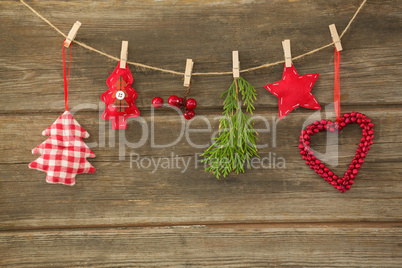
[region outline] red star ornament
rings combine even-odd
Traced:
[[[279,113],[279,118],[283,118],[294,109],[299,106],[306,108],[320,110],[321,108],[318,102],[312,94],[311,90],[319,75],[318,73],[310,74],[299,76],[295,68],[292,63],[292,67],[284,67],[283,75],[282,80],[264,86],[269,92],[278,97]]]

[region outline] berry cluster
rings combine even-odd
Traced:
[[[195,115],[194,109],[196,108],[197,104],[196,100],[192,98],[187,99],[183,98],[180,98],[175,95],[173,95],[168,98],[168,104],[171,106],[176,107],[182,110],[184,118],[188,120],[194,117]],[[156,108],[161,108],[163,105],[163,99],[159,97],[155,97],[152,101],[152,105]]]
[[[301,132],[299,148],[303,159],[305,160],[307,165],[328,182],[336,189],[337,189],[343,193],[347,190],[349,190],[361,167],[373,141],[374,135],[373,124],[370,118],[363,114],[356,112],[346,113],[339,119],[339,123],[325,120],[316,121]],[[347,124],[355,123],[359,124],[362,130],[362,137],[353,159],[343,177],[340,178],[336,175],[319,160],[316,157],[310,147],[310,138],[316,133],[323,131],[340,132]]]

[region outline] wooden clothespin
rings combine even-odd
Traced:
[[[233,77],[235,78],[239,78],[240,74],[240,64],[238,51],[234,51],[232,52],[233,66]]]
[[[340,38],[336,29],[336,28],[335,24],[331,24],[330,26],[329,24],[329,27],[333,41],[337,50],[337,51],[341,51],[343,50],[340,40]]]
[[[184,85],[185,87],[189,87],[190,85],[191,77],[194,63],[192,59],[187,59],[186,61],[186,65],[184,79]]]
[[[287,39],[283,41],[282,40],[283,51],[284,49],[285,65],[286,67],[290,67],[292,66],[291,49],[290,45],[290,41],[291,40]]]
[[[128,57],[128,41],[122,41],[122,45],[120,57],[120,68],[124,69],[126,68],[126,64]]]
[[[64,46],[68,48],[73,40],[74,40],[81,25],[82,24],[78,21],[76,21],[70,31],[64,43]]]

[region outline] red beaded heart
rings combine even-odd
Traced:
[[[325,120],[316,121],[312,124],[307,126],[306,129],[301,131],[299,149],[303,159],[305,160],[307,165],[328,182],[336,189],[337,189],[343,193],[347,190],[349,190],[361,167],[373,141],[374,135],[373,124],[370,118],[363,114],[356,112],[346,113],[339,119],[339,123]],[[362,137],[353,159],[343,177],[341,178],[336,175],[319,160],[316,157],[310,147],[310,139],[314,134],[323,131],[339,132],[347,125],[352,123],[359,124],[362,130]]]

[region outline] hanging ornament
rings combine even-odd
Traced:
[[[283,46],[285,54],[285,65],[282,80],[264,86],[266,89],[278,98],[279,118],[283,118],[294,109],[298,107],[320,110],[321,108],[318,102],[312,94],[311,90],[319,75],[318,73],[304,75],[300,76],[297,72],[291,61],[290,42],[289,40],[283,40]]]
[[[299,141],[300,141],[299,147],[303,160],[305,160],[307,165],[328,182],[336,189],[343,193],[347,190],[349,190],[355,179],[373,142],[374,134],[374,125],[368,117],[362,113],[356,112],[346,113],[342,116],[340,116],[340,80],[339,76],[340,56],[340,52],[342,48],[339,37],[336,30],[335,25],[329,25],[335,46],[334,64],[335,68],[334,97],[334,101],[336,117],[336,122],[328,121],[324,120],[316,121],[312,124],[307,126],[305,130],[302,130]],[[351,162],[347,170],[342,177],[337,175],[323,164],[314,154],[314,152],[310,147],[310,140],[313,135],[322,131],[327,131],[339,133],[345,126],[354,123],[358,124],[362,130],[362,137],[354,157]]]
[[[170,96],[168,99],[168,104],[173,107],[179,108],[182,111],[184,118],[188,120],[193,118],[195,115],[194,109],[197,107],[197,103],[195,99],[191,98],[187,99],[190,93],[192,84],[191,76],[194,63],[191,59],[187,59],[185,72],[184,79],[184,86],[187,87],[187,90],[183,97],[179,97],[175,95]],[[156,108],[160,108],[163,107],[163,99],[159,97],[155,97],[152,101],[152,105]]]
[[[75,185],[75,175],[83,173],[95,173],[95,168],[85,159],[88,157],[93,158],[96,156],[82,140],[82,138],[88,138],[89,134],[83,129],[73,117],[68,108],[68,88],[71,60],[71,48],[70,51],[70,59],[69,64],[68,75],[66,78],[65,57],[65,46],[63,46],[63,67],[64,79],[65,101],[65,112],[48,128],[41,135],[50,137],[41,144],[32,150],[32,154],[42,154],[39,158],[29,164],[29,168],[47,172],[46,182],[56,184]],[[69,47],[70,40],[66,47]]]
[[[254,109],[253,103],[256,99],[256,89],[239,75],[239,67],[238,52],[233,50],[233,71],[234,81],[228,90],[222,93],[221,98],[224,98],[224,111],[219,123],[219,135],[214,142],[202,155],[205,159],[201,160],[209,166],[205,170],[215,175],[219,180],[220,176],[226,177],[230,172],[235,171],[238,175],[239,171],[244,173],[244,165],[250,165],[251,158],[254,156],[258,157],[256,145],[257,134],[252,125],[254,122],[251,116]],[[245,106],[246,114],[241,108]]]
[[[113,72],[108,78],[106,82],[109,88],[109,89],[100,96],[106,107],[102,115],[102,119],[111,121],[113,129],[127,129],[127,118],[139,117],[140,113],[135,104],[135,101],[137,97],[137,92],[132,88],[133,78],[126,62],[127,58],[121,57],[121,60]],[[122,55],[127,55],[127,41],[123,41],[122,51]]]

